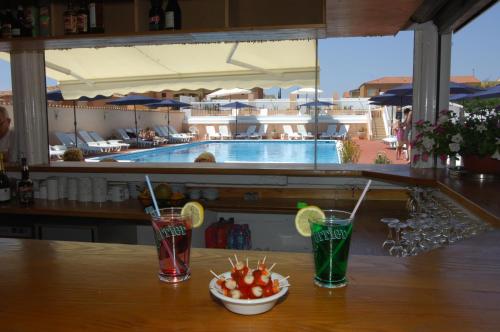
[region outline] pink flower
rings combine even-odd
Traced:
[[[443,133],[445,132],[445,128],[439,125],[435,127],[434,131],[437,133]]]
[[[429,158],[429,154],[425,152],[424,152],[421,157],[422,157],[422,161],[427,162]]]
[[[441,154],[439,157],[440,159],[443,163],[446,162],[447,158],[447,155],[445,154]]]
[[[419,154],[415,154],[413,157],[413,162],[415,163],[419,161],[420,157],[420,155]]]
[[[416,125],[419,126],[423,125],[425,122],[424,120],[420,120],[416,122]]]

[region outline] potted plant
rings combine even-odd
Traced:
[[[343,141],[338,141],[340,145],[339,150],[339,154],[341,161],[341,163],[357,163],[359,159],[361,151],[360,146],[355,142],[350,139],[347,139]]]
[[[433,125],[427,121],[417,121],[416,126],[417,135],[411,145],[416,151],[413,158],[413,162],[426,161],[434,153],[444,164],[448,157],[454,158],[458,155],[462,156],[465,169],[472,172],[485,173],[500,173],[500,108],[493,106],[498,102],[493,100],[487,101],[472,100],[464,103],[464,117],[459,119],[452,111],[441,111],[437,123]]]
[[[362,127],[360,127],[357,134],[358,134],[358,138],[361,139],[366,139],[366,129],[363,125]]]

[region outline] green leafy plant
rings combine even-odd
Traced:
[[[391,161],[384,151],[379,151],[375,160],[374,159],[374,164],[391,164]]]
[[[418,151],[414,155],[413,161],[418,162],[419,160],[427,161],[431,154],[436,154],[444,163],[448,156],[453,157],[459,154],[463,156],[470,155],[481,157],[492,157],[500,160],[500,108],[494,106],[500,102],[497,98],[490,100],[473,100],[464,102],[464,117],[459,119],[453,112],[446,110],[440,112],[439,117],[436,124],[432,124],[428,121],[419,120],[416,124],[416,129],[417,133],[411,145]]]
[[[342,141],[342,145],[340,149],[339,150],[342,163],[357,163],[359,159],[361,150],[359,145],[355,142],[350,139],[345,139],[347,140]]]

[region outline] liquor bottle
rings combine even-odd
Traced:
[[[0,151],[0,204],[3,203],[9,202],[11,198],[10,187],[10,182],[5,170],[3,160],[3,155]]]
[[[48,0],[40,0],[39,3],[39,35],[43,37],[47,37],[51,35],[51,16],[50,1]]]
[[[165,17],[163,10],[161,6],[161,1],[159,0],[151,0],[151,7],[149,13],[149,30],[151,31],[155,31],[162,30],[164,26],[164,15]]]
[[[65,34],[76,34],[77,32],[77,16],[75,11],[73,7],[73,4],[71,0],[69,0],[68,3],[67,8],[63,15],[64,15],[64,30]]]
[[[103,14],[103,1],[101,0],[90,0],[89,5],[89,12],[90,32],[93,33],[104,33]]]
[[[18,200],[21,205],[29,205],[33,204],[34,200],[33,189],[33,183],[29,175],[29,169],[26,158],[21,158],[22,169],[21,180],[18,182],[17,193]]]
[[[12,37],[16,38],[17,37],[21,37],[21,31],[24,19],[23,17],[24,15],[24,11],[22,7],[23,6],[19,6],[15,14],[16,15],[12,14],[11,15],[13,18],[11,28],[11,33]]]
[[[89,31],[89,15],[88,4],[86,0],[82,0],[81,2],[80,0],[80,7],[77,14],[77,30],[79,34],[88,33]]]
[[[27,5],[25,9],[25,26],[26,36],[29,37],[35,37],[39,36],[39,15],[38,6],[35,5],[35,0],[31,0],[27,2]]]
[[[168,0],[167,4],[165,8],[165,29],[173,29],[177,30],[181,29],[181,10],[177,0]]]

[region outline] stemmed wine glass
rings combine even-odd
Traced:
[[[395,243],[392,233],[392,229],[389,225],[392,223],[398,223],[399,221],[398,219],[394,218],[382,218],[380,221],[388,226],[388,232],[387,239],[383,242],[382,247],[383,248],[389,249],[396,244]]]

